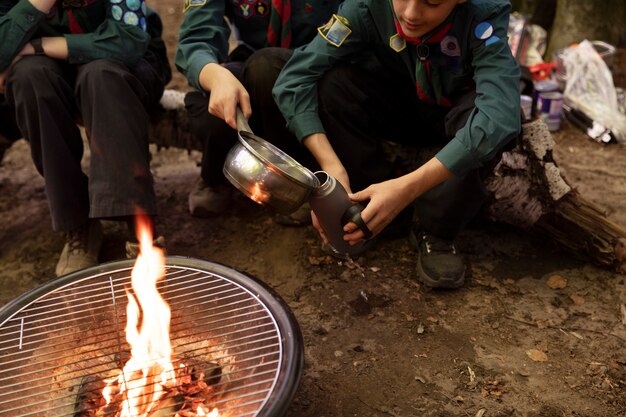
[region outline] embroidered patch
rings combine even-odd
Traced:
[[[481,22],[475,27],[474,32],[475,36],[479,39],[484,40],[488,39],[493,33],[493,27],[490,23],[486,22]]]
[[[400,52],[406,48],[406,43],[405,39],[401,38],[399,34],[394,34],[396,35],[391,36],[389,42],[389,44],[390,48],[396,52]]]
[[[185,0],[185,4],[184,7],[183,12],[185,12],[191,7],[197,7],[205,5],[207,0]]]
[[[239,5],[238,12],[239,15],[245,18],[248,18],[252,16],[252,12],[254,10],[252,9],[250,4],[244,3],[243,3]]]
[[[349,26],[348,20],[344,17],[333,14],[329,21],[324,25],[318,28],[319,34],[331,44],[337,47],[341,46],[350,34],[352,32]]]
[[[448,56],[455,57],[460,56],[461,52],[459,44],[457,38],[453,36],[446,36],[440,43],[442,53]]]
[[[255,14],[262,17],[268,14],[270,9],[267,3],[261,0],[259,0],[254,4]]]

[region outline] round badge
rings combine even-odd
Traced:
[[[111,7],[111,14],[114,20],[120,21],[123,15],[123,11],[121,7],[117,5],[115,5]]]
[[[143,31],[147,31],[147,25],[145,17],[141,17],[139,22],[140,26],[141,27]]]
[[[126,6],[127,6],[129,10],[136,11],[140,9],[141,5],[141,4],[140,0],[126,0]]]
[[[490,45],[500,40],[500,37],[496,35],[493,35],[485,41],[485,45]]]
[[[475,28],[474,33],[477,38],[483,40],[488,39],[493,33],[493,27],[490,23],[486,22],[480,22]]]
[[[138,16],[133,12],[128,12],[124,14],[124,23],[134,26],[138,25],[139,21]]]

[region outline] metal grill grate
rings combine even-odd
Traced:
[[[282,300],[257,280],[222,265],[188,258],[168,257],[165,277],[158,290],[170,306],[172,313],[170,334],[174,361],[198,363],[208,375],[217,363],[221,369],[221,378],[214,386],[216,394],[211,400],[211,406],[219,409],[220,417],[281,415],[292,397],[299,380],[302,361],[302,342],[297,323]],[[78,392],[86,377],[104,378],[123,366],[130,357],[130,347],[125,339],[127,297],[124,289],[130,288],[132,261],[119,261],[69,275],[39,288],[4,307],[0,312],[0,416],[74,416]]]

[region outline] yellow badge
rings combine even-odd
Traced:
[[[191,7],[197,7],[205,5],[207,0],[185,0],[183,12],[185,12]]]
[[[390,36],[389,44],[391,48],[392,49],[396,52],[400,52],[406,48],[406,43],[405,39],[402,38],[398,35],[400,34],[396,34],[391,37]]]
[[[341,46],[344,41],[345,41],[352,31],[350,30],[348,20],[344,17],[334,14],[326,24],[318,28],[319,34],[331,44],[337,47]]]

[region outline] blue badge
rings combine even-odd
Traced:
[[[485,41],[485,45],[487,46],[492,44],[500,40],[500,37],[496,35],[493,35]]]
[[[475,35],[478,39],[485,40],[492,36],[493,32],[493,27],[490,23],[486,22],[481,22],[475,27],[474,32]]]

